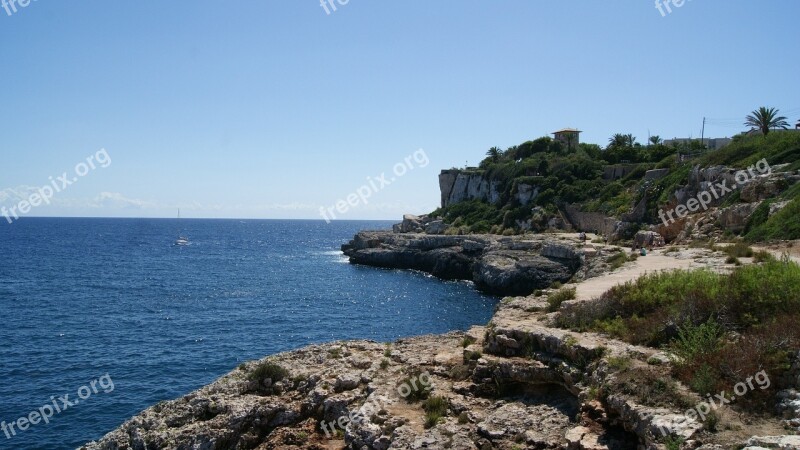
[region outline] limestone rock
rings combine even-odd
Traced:
[[[734,205],[730,207],[721,209],[719,219],[720,224],[723,228],[736,233],[741,232],[745,227],[751,215],[760,204],[760,202],[748,203]]]

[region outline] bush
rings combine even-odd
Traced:
[[[772,262],[776,261],[776,258],[769,252],[762,250],[755,252],[753,257],[755,263]]]
[[[595,301],[563,307],[556,321],[559,326],[582,330],[602,331],[631,343],[648,345],[659,348],[665,346],[677,357],[677,363],[673,368],[675,376],[702,395],[724,390],[731,391],[734,385],[764,370],[772,381],[782,379],[791,365],[791,357],[800,351],[800,313],[800,266],[786,258],[779,261],[769,259],[761,264],[738,267],[729,274],[720,274],[707,270],[666,272],[646,275],[634,281],[612,288]],[[774,385],[769,389],[751,391],[738,401],[744,406],[760,412],[772,409],[772,398],[777,390]],[[684,324],[676,328],[674,324]]]
[[[272,383],[280,381],[288,377],[289,373],[286,369],[279,365],[270,361],[264,361],[266,362],[259,363],[253,371],[248,375],[248,379],[261,383],[265,380],[270,379]]]
[[[547,298],[548,308],[547,306],[547,311],[552,312],[557,311],[560,307],[563,302],[577,298],[576,297],[576,290],[575,286],[570,288],[563,288],[549,294]]]
[[[612,271],[617,269],[621,267],[630,260],[628,256],[624,251],[620,251],[609,257],[607,261]]]
[[[737,258],[740,257],[752,257],[754,253],[753,249],[745,244],[739,243],[735,243],[737,244],[727,246],[721,249],[731,257]]]
[[[754,227],[745,237],[748,241],[753,242],[773,240],[789,240],[800,239],[800,220],[796,220],[800,215],[800,197],[797,197],[782,209],[770,217],[767,221],[760,225]]]
[[[425,428],[430,428],[434,426],[439,422],[441,418],[445,417],[449,408],[449,402],[447,398],[442,396],[433,396],[425,401],[422,406],[425,412]]]
[[[678,333],[678,337],[672,341],[669,348],[673,354],[679,358],[678,363],[683,364],[701,359],[714,352],[719,349],[719,342],[722,331],[721,327],[712,319],[705,323],[697,326],[689,323],[680,328]]]

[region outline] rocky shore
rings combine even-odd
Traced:
[[[666,396],[659,402],[659,381],[670,371],[671,360],[659,350],[629,344],[592,333],[576,333],[554,327],[547,296],[553,283],[592,281],[646,266],[648,260],[630,262],[613,272],[609,262],[621,251],[613,246],[585,244],[564,235],[502,237],[485,235],[452,236],[362,231],[343,249],[353,263],[382,267],[422,270],[443,278],[473,280],[478,288],[495,293],[520,295],[503,299],[490,323],[462,332],[405,339],[389,344],[364,341],[338,342],[308,347],[245,364],[210,385],[176,400],[163,402],[142,412],[97,442],[85,445],[84,450],[209,449],[454,449],[473,450],[566,449],[570,450],[783,449],[800,449],[800,437],[788,435],[778,419],[757,417],[723,406],[720,432],[710,433],[699,420],[690,418]],[[671,252],[657,251],[661,262],[667,258],[724,269],[723,255],[704,248]],[[412,400],[402,389],[411,380],[420,379],[422,373],[427,381],[423,392]],[[688,399],[703,400],[679,384],[675,388]]]
[[[478,289],[494,295],[527,295],[538,289],[545,289],[557,282],[565,283],[571,279],[582,265],[583,255],[577,248],[577,243],[539,235],[506,237],[493,235],[454,236],[372,231],[359,232],[350,243],[343,245],[342,250],[352,263],[378,267],[420,270],[441,278],[473,281]]]

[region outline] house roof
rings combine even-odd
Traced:
[[[559,130],[552,133],[551,134],[570,133],[570,132],[575,133],[583,133],[580,130],[571,128],[566,128]]]

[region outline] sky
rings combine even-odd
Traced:
[[[0,206],[28,216],[171,217],[203,218],[400,219],[403,213],[425,214],[439,206],[438,171],[478,163],[492,145],[506,148],[569,126],[583,130],[581,141],[605,145],[613,133],[632,133],[643,143],[649,135],[698,138],[706,116],[706,137],[728,137],[743,130],[743,117],[759,106],[777,107],[794,123],[800,120],[800,61],[798,57],[800,2],[793,0],[745,1],[693,0],[659,11],[652,0],[590,1],[586,0],[422,1],[333,0],[323,8],[318,0],[159,1],[143,0],[126,2],[35,0],[0,13]]]

